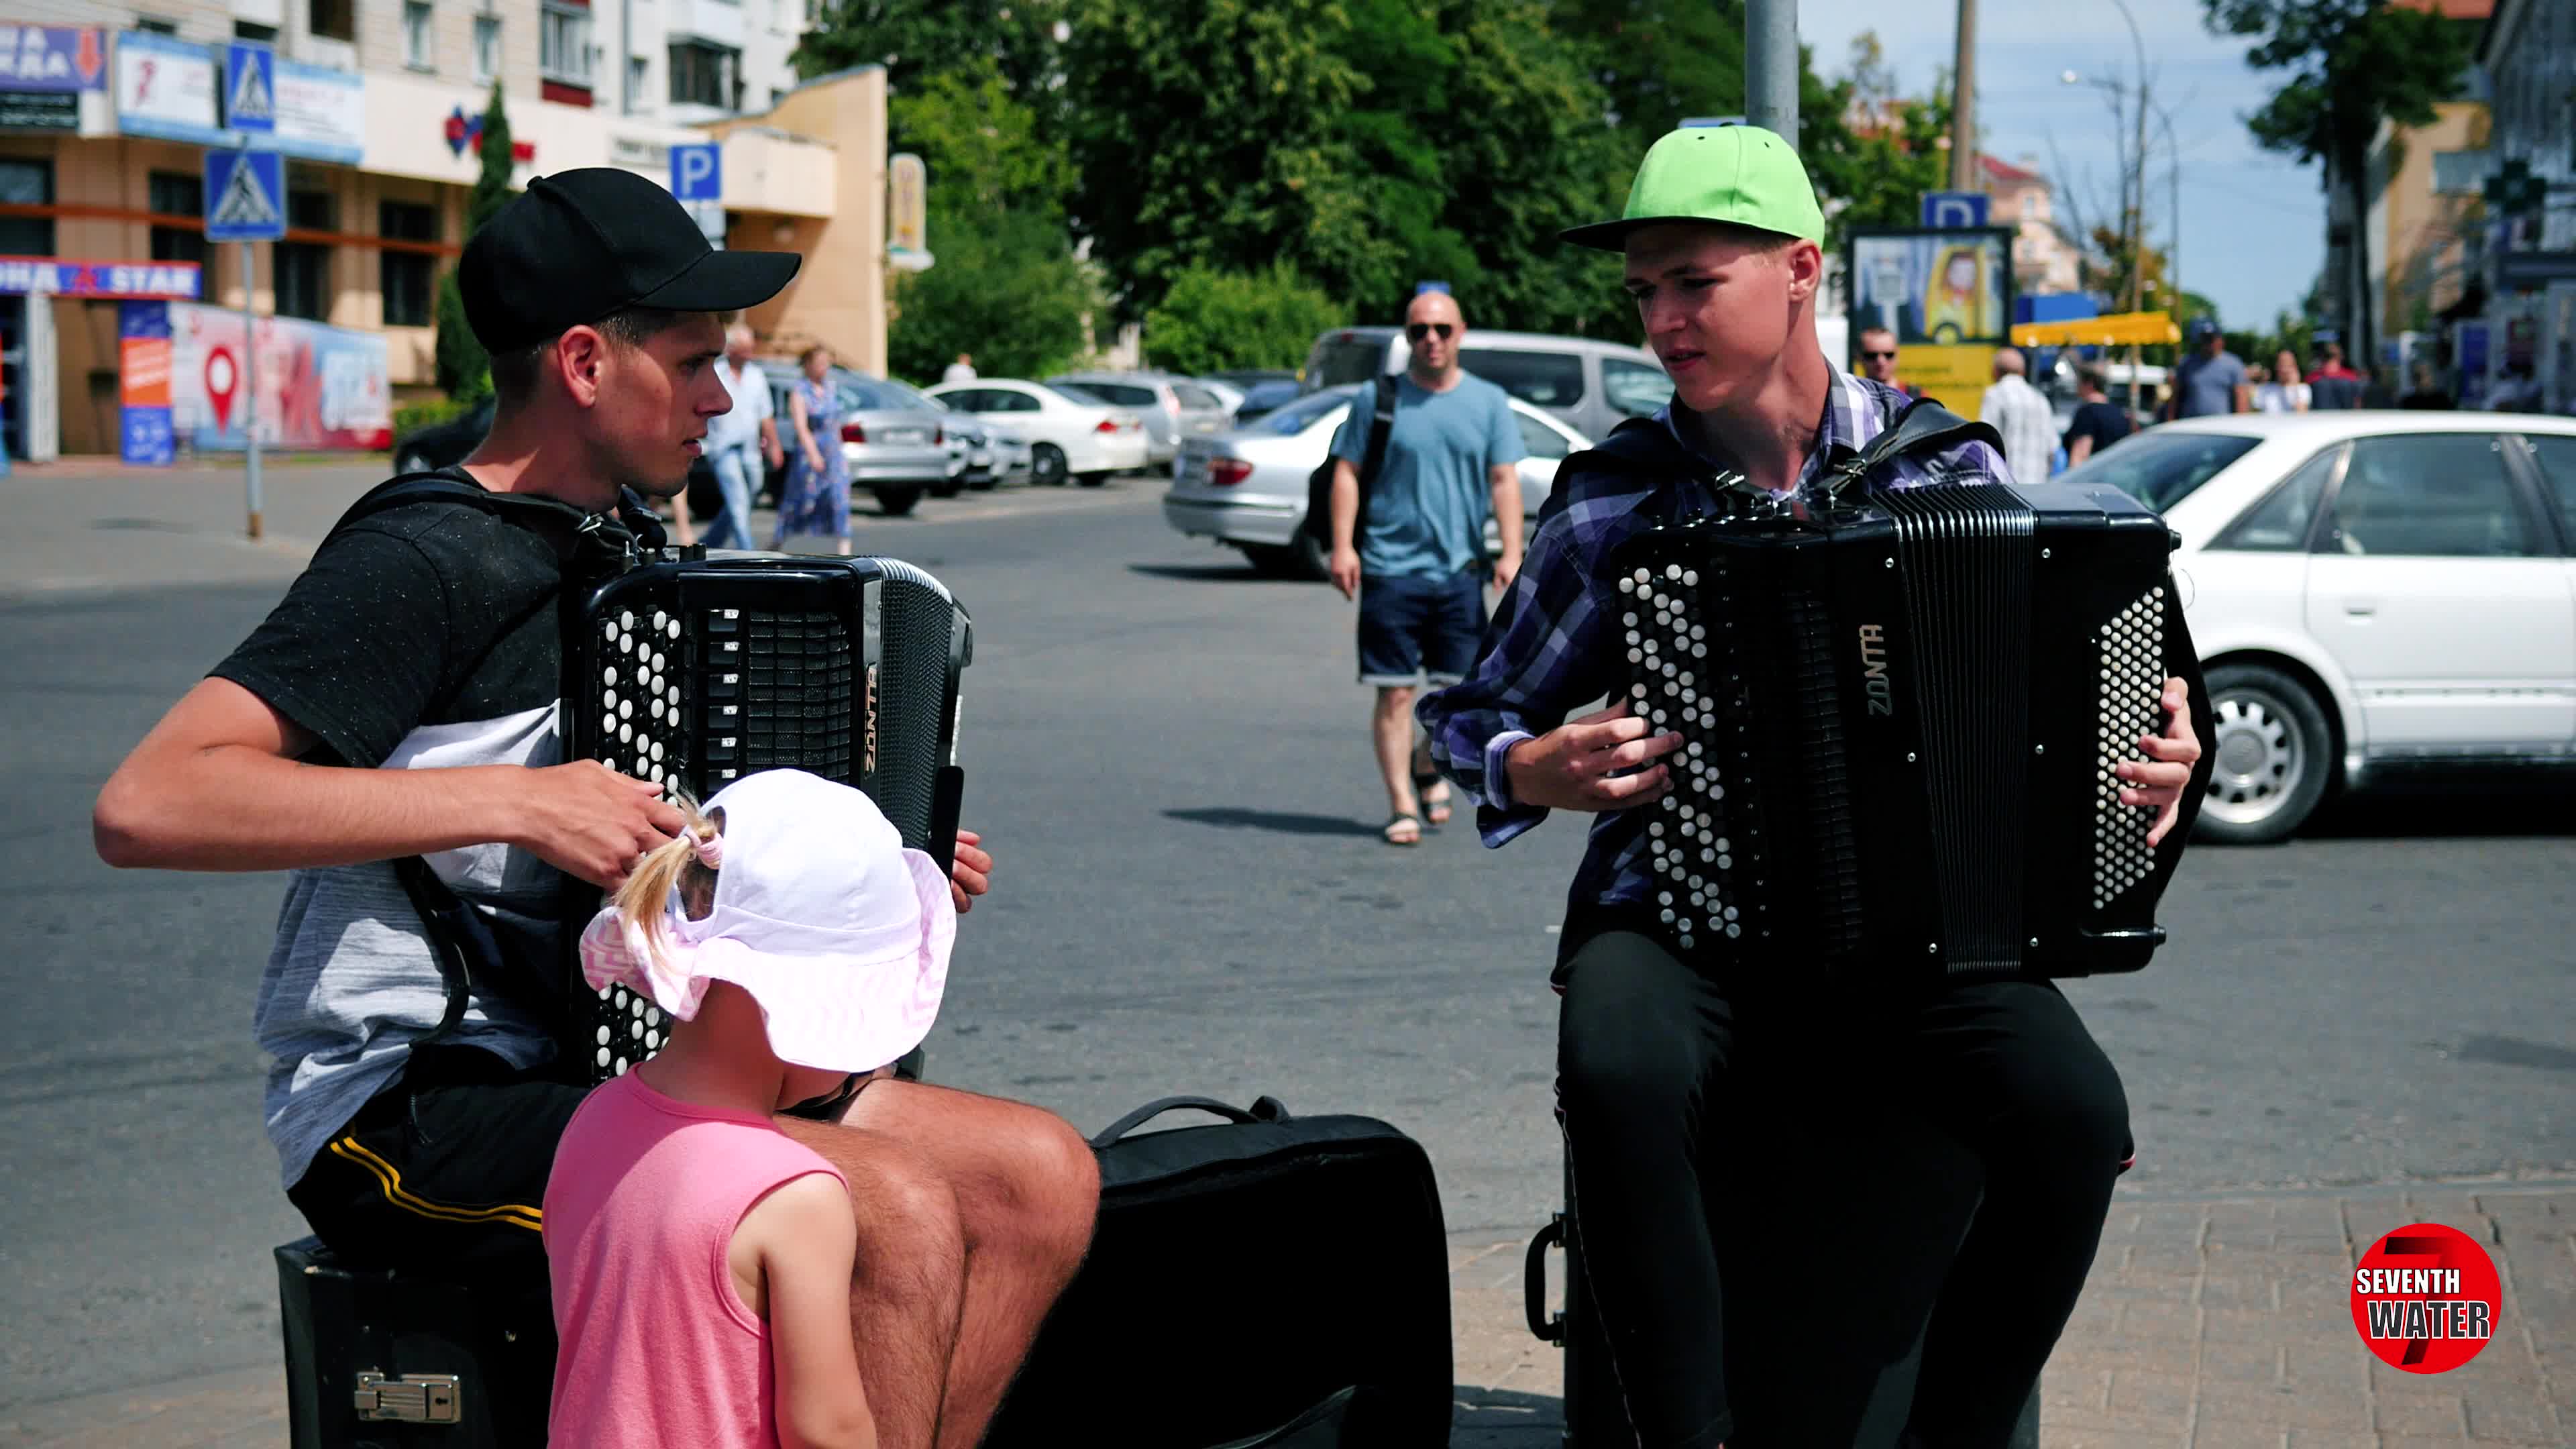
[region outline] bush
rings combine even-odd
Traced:
[[[979,375],[1039,378],[1070,365],[1084,350],[1083,318],[1097,306],[1097,293],[1087,267],[1074,257],[1062,227],[1042,216],[1006,213],[970,224],[963,219],[934,240],[935,265],[926,272],[898,274],[887,346],[890,375],[935,383],[959,353],[971,353]]]
[[[392,433],[399,440],[422,428],[448,421],[472,409],[479,400],[479,396],[419,404],[397,408],[393,414]]]
[[[1180,274],[1162,303],[1147,314],[1143,336],[1149,360],[1156,367],[1187,376],[1223,370],[1263,368],[1295,369],[1302,366],[1317,335],[1349,320],[1341,308],[1284,262],[1263,272],[1245,275],[1196,266]]]

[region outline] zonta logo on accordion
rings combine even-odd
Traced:
[[[1859,648],[1864,670],[1864,682],[1870,715],[1892,715],[1892,691],[1887,667],[1883,626],[1875,624],[1858,625]]]

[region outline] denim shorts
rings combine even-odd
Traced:
[[[1403,576],[1363,577],[1359,598],[1358,648],[1360,684],[1387,687],[1457,684],[1473,666],[1487,618],[1482,575],[1471,571],[1445,577]]]

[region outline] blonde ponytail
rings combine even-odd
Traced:
[[[700,861],[700,847],[720,839],[722,828],[721,810],[714,818],[701,813],[695,801],[679,793],[672,800],[686,821],[682,833],[646,854],[612,898],[625,927],[640,928],[649,948],[658,960],[667,942],[667,902],[675,889],[682,893],[684,904],[692,918],[703,915],[711,903],[717,871]]]

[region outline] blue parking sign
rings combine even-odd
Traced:
[[[714,201],[722,199],[720,148],[714,144],[674,145],[669,148],[671,172],[671,189],[675,197],[684,201]]]
[[[1921,197],[1921,225],[1927,228],[1948,229],[1976,229],[1988,226],[1990,197],[1980,192],[1928,192]]]

